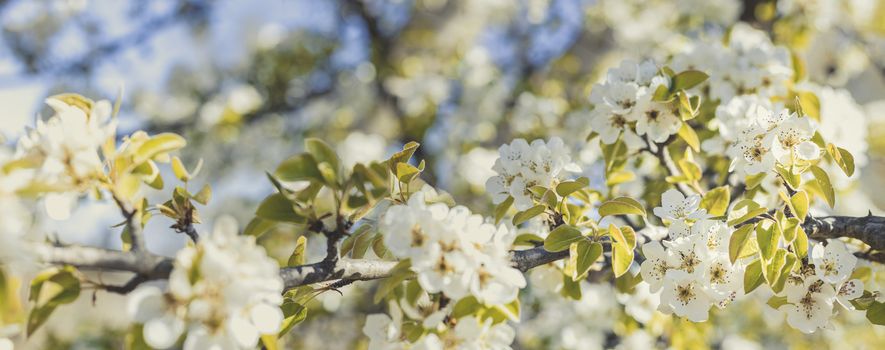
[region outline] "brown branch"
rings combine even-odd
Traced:
[[[128,292],[144,281],[168,278],[172,270],[172,259],[145,253],[122,252],[98,248],[75,246],[59,247],[46,245],[36,247],[37,253],[43,261],[54,264],[69,265],[84,269],[90,269],[133,272],[137,275],[127,285],[112,288],[118,292]],[[280,275],[287,290],[295,287],[331,281],[348,281],[371,280],[388,277],[398,262],[395,261],[341,258],[334,261],[325,260],[315,263],[292,267],[285,267],[280,270]],[[851,238],[859,240],[870,246],[875,251],[864,253],[862,257],[874,262],[885,263],[885,254],[879,251],[885,249],[885,217],[868,215],[864,217],[835,216],[816,218],[807,218],[803,227],[811,239],[821,240],[835,238]],[[512,266],[524,272],[535,267],[563,259],[568,257],[568,251],[548,252],[542,246],[529,249],[511,252]]]

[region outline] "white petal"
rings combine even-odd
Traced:
[[[252,322],[261,334],[271,334],[279,331],[283,318],[283,314],[280,308],[266,304],[260,304],[250,309],[250,315]]]
[[[173,316],[168,314],[162,317],[153,319],[145,323],[143,330],[144,337],[147,344],[154,348],[163,349],[168,348],[175,344],[178,339],[181,335],[184,329],[184,325],[183,321]]]
[[[252,347],[257,344],[259,337],[258,331],[253,324],[249,322],[244,318],[237,316],[235,316],[228,319],[227,328],[228,333],[234,338],[237,343],[243,347]]]
[[[77,199],[76,194],[60,193],[51,193],[46,195],[44,201],[47,214],[51,219],[60,221],[69,219],[73,207]]]
[[[128,314],[136,323],[144,323],[152,319],[161,317],[165,312],[166,305],[165,300],[160,289],[154,286],[143,286],[130,293],[128,298],[127,309]]]
[[[806,141],[799,144],[796,148],[797,154],[800,159],[808,161],[816,159],[820,157],[820,151],[818,146],[814,143],[810,141]]]

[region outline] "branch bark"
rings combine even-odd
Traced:
[[[58,246],[36,246],[36,251],[41,260],[51,264],[71,265],[79,268],[118,271],[126,271],[135,273],[137,278],[134,283],[167,278],[172,270],[172,259],[145,253],[116,251],[99,248],[76,246],[59,247]],[[334,261],[325,260],[315,263],[280,269],[280,275],[287,290],[296,287],[335,280],[348,281],[381,279],[389,276],[397,262],[393,261],[342,258]],[[821,240],[844,237],[860,240],[876,251],[885,250],[885,217],[868,215],[863,217],[832,216],[806,219],[803,228],[811,239]],[[524,272],[536,267],[568,257],[568,251],[548,252],[542,246],[529,249],[511,252],[512,265]],[[874,262],[885,263],[885,255],[880,252],[866,253],[864,257]]]

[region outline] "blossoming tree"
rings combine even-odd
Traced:
[[[201,207],[212,201],[212,188],[188,186],[201,171],[201,163],[185,164],[179,156],[189,140],[173,132],[118,132],[119,97],[114,103],[71,93],[53,95],[44,101],[54,112],[12,143],[0,146],[0,325],[12,325],[0,337],[0,349],[11,349],[14,340],[29,336],[90,288],[128,296],[125,313],[132,320],[125,343],[129,348],[242,349],[283,347],[282,339],[312,315],[307,305],[319,295],[344,292],[352,284],[375,283],[368,293],[373,302],[362,329],[369,349],[509,349],[517,337],[516,325],[555,322],[560,310],[575,308],[582,317],[563,326],[569,333],[542,346],[581,349],[580,334],[616,312],[608,303],[624,304],[630,327],[653,326],[653,314],[671,315],[672,322],[704,323],[740,300],[764,304],[784,316],[789,326],[809,335],[833,327],[835,315],[849,311],[864,316],[868,325],[885,325],[885,296],[880,289],[885,253],[885,216],[830,216],[836,201],[835,177],[855,175],[856,156],[830,137],[822,109],[821,96],[837,94],[809,81],[801,59],[757,29],[738,23],[722,36],[699,41],[668,57],[622,61],[606,72],[587,94],[588,110],[577,115],[580,137],[572,140],[545,134],[502,141],[484,188],[494,208],[467,208],[428,180],[419,142],[405,142],[399,151],[381,160],[343,153],[321,138],[304,138],[303,152],[282,158],[265,179],[275,189],[254,208],[254,218],[243,228],[228,220],[216,220],[211,232],[199,232]],[[122,246],[110,249],[63,243],[48,237],[34,221],[37,212],[64,221],[81,201],[109,201],[119,209]],[[282,264],[258,240],[281,227],[293,228],[297,234],[285,237],[295,247]],[[145,235],[185,235],[190,242],[171,259],[148,250]],[[146,223],[164,216],[174,222],[167,232],[145,232]],[[104,283],[94,271],[126,273],[125,283]],[[585,149],[602,155],[589,165],[576,162]],[[546,301],[532,305],[534,318],[525,318],[527,295]],[[163,200],[150,200],[147,190],[163,191]],[[529,96],[513,103],[535,104]],[[371,141],[356,138],[357,147]]]

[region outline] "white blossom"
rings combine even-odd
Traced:
[[[416,192],[405,205],[393,205],[383,217],[379,228],[384,235],[385,244],[396,257],[411,260],[411,269],[417,273],[417,280],[423,289],[431,293],[441,292],[456,300],[471,294],[487,304],[504,304],[513,300],[526,282],[521,272],[510,266],[509,251],[516,234],[504,225],[497,226],[487,223],[482,216],[471,213],[467,208],[459,206],[452,208],[440,203],[426,205],[423,192]]]
[[[837,301],[844,307],[850,310],[854,310],[855,308],[850,302],[850,301],[858,298],[863,295],[864,289],[864,283],[859,279],[853,279],[843,282],[836,290],[837,292],[836,297]]]
[[[810,254],[811,262],[814,264],[816,276],[827,283],[838,284],[847,279],[851,274],[854,269],[858,259],[849,251],[844,243],[838,240],[830,239],[825,247],[823,244],[816,244],[812,249]]]
[[[671,189],[662,194],[661,206],[653,209],[654,214],[663,220],[678,221],[703,219],[709,217],[705,209],[699,209],[700,200],[700,196],[695,194],[685,197],[679,190]]]
[[[252,236],[238,236],[236,232],[225,228],[230,226],[218,225],[212,235],[205,237],[195,246],[185,248],[177,254],[166,292],[151,285],[141,286],[131,294],[128,311],[134,321],[143,325],[143,335],[147,344],[155,348],[168,348],[175,344],[181,336],[185,333],[184,349],[245,349],[254,348],[261,334],[275,334],[279,331],[283,317],[280,307],[283,284],[278,273],[278,266],[255,241]]]
[[[517,139],[508,145],[502,145],[499,149],[499,157],[495,162],[493,169],[497,175],[488,179],[486,183],[486,188],[491,195],[495,204],[503,202],[511,195],[514,199],[514,206],[519,210],[525,210],[532,207],[534,203],[530,189],[535,186],[541,186],[552,188],[570,172],[579,172],[580,168],[572,161],[567,148],[561,139],[555,137],[546,142],[542,140],[535,140],[530,144],[523,139]]]
[[[813,276],[803,278],[790,278],[784,288],[788,303],[778,308],[786,313],[789,325],[805,333],[812,333],[818,329],[826,327],[833,312],[833,300],[836,294],[834,288],[829,284]]]
[[[664,281],[661,297],[661,304],[667,306],[670,310],[678,316],[687,318],[692,321],[697,322],[707,321],[709,309],[714,301],[707,294],[704,290],[704,287],[697,278],[684,271],[675,269],[667,272]]]

